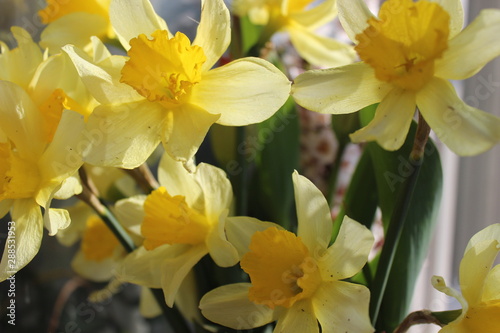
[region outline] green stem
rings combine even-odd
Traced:
[[[245,144],[246,136],[246,128],[243,126],[236,128],[237,134],[236,140],[237,144],[236,146],[237,152],[236,151],[238,163],[241,169],[237,176],[237,180],[236,211],[236,215],[241,216],[247,216],[248,206],[249,180],[248,175],[248,164],[246,155],[242,152],[239,152],[238,149],[240,146]]]
[[[339,173],[341,165],[341,161],[345,151],[346,145],[348,144],[340,142],[336,154],[333,168],[329,176],[328,186],[326,199],[331,208],[331,205],[335,195],[335,191],[337,183]]]

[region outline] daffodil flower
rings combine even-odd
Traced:
[[[497,333],[500,326],[500,265],[496,265],[491,269],[500,250],[500,224],[495,224],[487,227],[476,234],[470,239],[461,262],[459,270],[461,293],[447,286],[442,277],[436,276],[432,277],[432,284],[438,290],[458,300],[462,306],[462,313],[458,318],[441,329],[438,333],[468,333],[472,332],[491,333]]]
[[[260,122],[270,117],[286,100],[289,94],[290,82],[278,69],[268,62],[257,58],[246,58],[237,60],[218,68],[212,69],[230,43],[230,24],[229,12],[222,0],[202,1],[202,13],[195,40],[192,44],[188,37],[180,32],[173,35],[165,23],[154,11],[149,1],[112,0],[110,11],[111,22],[121,43],[128,52],[128,57],[119,58],[107,68],[100,67],[86,57],[84,53],[69,45],[63,49],[70,55],[84,82],[95,97],[102,105],[96,108],[89,120],[88,131],[98,131],[102,134],[84,158],[90,164],[131,168],[141,165],[162,140],[168,152],[178,160],[187,161],[195,154],[211,125],[216,122],[223,125],[240,126]]]
[[[163,288],[166,304],[172,306],[180,285],[195,264],[208,253],[220,267],[228,267],[238,263],[238,254],[234,246],[227,241],[225,234],[225,222],[232,202],[232,191],[230,182],[222,170],[207,164],[199,164],[193,174],[184,169],[182,162],[174,161],[168,154],[164,154],[159,166],[159,182],[161,186],[146,197],[134,197],[124,200],[116,209],[119,217],[126,215],[138,221],[142,221],[140,233],[144,239],[142,246],[127,256],[118,272],[119,278],[123,280],[152,288]]]
[[[320,35],[315,32],[318,28],[333,20],[337,16],[336,0],[327,0],[311,8],[312,0],[235,0],[232,5],[233,11],[239,16],[243,16],[248,15],[251,22],[257,25],[267,25],[266,30],[271,34],[278,31],[286,31],[289,35],[292,43],[295,47],[297,51],[305,60],[314,65],[331,67],[349,64],[355,59],[356,55],[351,46],[341,43],[334,39],[325,37]]]
[[[404,142],[417,106],[425,120],[439,137],[451,150],[460,155],[473,155],[486,151],[500,140],[500,119],[466,104],[459,98],[449,80],[463,80],[477,73],[488,62],[500,54],[500,45],[497,41],[500,28],[500,11],[492,9],[483,10],[477,18],[462,32],[463,13],[460,0],[437,0],[433,1],[389,0],[383,3],[377,18],[370,12],[363,0],[338,0],[339,18],[349,36],[357,44],[355,48],[363,62],[337,68],[307,72],[297,77],[292,89],[292,93],[297,103],[311,110],[323,113],[342,114],[355,112],[369,105],[379,103],[373,120],[365,127],[352,134],[351,139],[355,142],[376,140],[385,150],[397,150]]]
[[[40,48],[32,40],[30,35],[21,28],[13,27],[12,32],[18,43],[18,47],[11,50],[1,42],[0,68],[0,216],[5,216],[9,210],[15,226],[15,248],[15,260],[8,260],[8,251],[5,250],[0,264],[0,281],[13,274],[30,262],[40,247],[44,225],[51,235],[55,235],[58,230],[68,226],[70,219],[67,210],[50,208],[52,198],[65,199],[81,191],[81,187],[75,175],[83,160],[77,151],[82,139],[78,134],[83,130],[86,108],[69,96],[80,99],[84,87],[72,67],[63,56],[43,57]],[[43,217],[40,207],[45,209]]]
[[[50,53],[58,53],[63,46],[70,43],[90,51],[92,35],[104,39],[110,39],[115,38],[115,34],[109,19],[109,7],[111,0],[67,0],[63,1],[57,0],[46,0],[46,7],[38,12],[40,19],[47,27],[42,31],[40,45],[44,48],[48,48]]]
[[[274,332],[306,333],[319,331],[318,321],[323,332],[374,332],[368,314],[369,290],[364,286],[344,281],[360,271],[366,262],[373,243],[373,236],[368,229],[351,219],[345,218],[336,241],[329,247],[332,231],[332,221],[327,202],[321,193],[309,180],[295,172],[293,178],[298,219],[298,236],[273,224],[249,220],[243,221],[241,217],[229,218],[226,227],[229,239],[237,248],[242,257],[241,264],[242,269],[249,274],[251,283],[241,283],[223,286],[210,291],[201,299],[200,306],[203,315],[213,322],[236,329],[251,329],[278,320]]]

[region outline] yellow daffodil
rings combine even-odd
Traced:
[[[296,79],[291,91],[297,103],[311,110],[324,113],[341,114],[355,112],[371,104],[379,103],[374,119],[365,127],[352,134],[351,139],[355,142],[376,140],[384,149],[393,150],[400,148],[406,138],[416,107],[440,139],[452,150],[460,155],[474,155],[489,149],[500,140],[500,119],[466,104],[459,98],[449,80],[461,80],[473,76],[488,62],[500,54],[500,45],[497,41],[500,28],[500,10],[486,9],[462,32],[463,13],[460,0],[436,0],[432,1],[390,0],[384,2],[377,18],[371,14],[363,0],[338,0],[339,18],[349,36],[357,44],[355,48],[363,61],[344,67],[306,72]]]
[[[102,39],[107,39],[114,38],[115,34],[111,25],[109,18],[109,7],[111,0],[67,0],[63,1],[55,0],[46,0],[46,7],[38,12],[40,19],[47,27],[42,31],[40,45],[44,48],[48,48],[50,53],[56,53],[60,52],[60,48],[67,44],[73,44],[81,48],[87,49],[91,47],[91,37],[96,36]]]
[[[368,229],[351,219],[345,218],[336,241],[329,247],[332,231],[332,220],[327,202],[319,190],[308,180],[295,172],[293,178],[298,219],[298,234],[296,235],[273,224],[255,221],[238,217],[229,219],[227,225],[228,238],[237,248],[242,257],[241,262],[242,269],[249,274],[251,283],[242,283],[223,286],[210,291],[201,300],[200,307],[204,316],[214,322],[235,329],[251,329],[278,320],[274,332],[300,333],[319,332],[318,321],[323,332],[374,332],[368,314],[369,290],[364,286],[342,281],[359,272],[366,262],[373,243],[373,236]]]
[[[279,31],[286,31],[289,35],[292,43],[295,47],[297,51],[305,60],[314,65],[331,67],[345,65],[351,63],[356,57],[355,53],[351,46],[341,43],[336,40],[322,36],[316,33],[317,28],[333,20],[337,16],[336,0],[326,0],[314,7],[309,6],[315,1],[311,0],[234,0],[232,6],[235,13],[239,16],[243,16],[248,15],[251,22],[257,25],[266,25],[265,33],[270,34]]]
[[[143,245],[128,256],[119,270],[119,277],[126,281],[153,288],[163,288],[167,305],[172,306],[180,285],[195,264],[208,253],[219,266],[227,267],[236,264],[238,260],[238,252],[226,239],[224,228],[232,199],[231,184],[222,170],[207,164],[200,164],[193,173],[187,172],[182,163],[174,160],[166,153],[160,162],[159,175],[159,182],[161,186],[146,197],[133,197],[125,200],[116,208],[120,216],[128,215],[137,221],[142,221],[141,234],[144,239]]]
[[[470,333],[474,332],[489,333],[497,333],[500,326],[500,265],[496,265],[491,269],[500,250],[500,224],[493,224],[482,230],[472,237],[467,246],[462,260],[460,264],[460,280],[461,294],[446,285],[442,277],[434,276],[432,282],[436,289],[458,300],[462,306],[462,313],[457,319],[441,329],[439,333]]]
[[[235,61],[218,68],[212,69],[230,43],[230,30],[229,13],[222,0],[202,1],[202,13],[197,35],[193,43],[182,33],[171,34],[163,20],[157,16],[148,0],[131,2],[127,0],[113,0],[110,9],[111,21],[122,44],[128,51],[128,57],[118,58],[106,68],[100,67],[79,50],[71,46],[63,48],[71,57],[85,84],[102,105],[96,108],[89,120],[88,131],[99,131],[102,135],[99,140],[95,140],[91,151],[85,155],[85,160],[92,164],[132,168],[141,165],[162,140],[168,152],[178,160],[187,161],[194,155],[211,125],[216,122],[223,125],[240,126],[263,121],[272,115],[287,99],[291,84],[280,71],[268,62],[257,58],[246,58]]]

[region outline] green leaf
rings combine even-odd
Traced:
[[[385,289],[376,326],[377,329],[392,332],[408,313],[409,307],[414,291],[415,283],[424,261],[435,225],[442,191],[442,172],[439,154],[433,142],[429,140],[426,147],[424,159],[419,171],[409,204],[401,235]],[[370,151],[374,164],[380,206],[384,225],[386,230],[393,214],[397,208],[398,197],[406,194],[400,193],[408,179],[418,167],[410,162],[410,154],[417,124],[413,124],[403,147],[399,150],[394,152],[385,151],[375,143],[369,143],[366,148]],[[385,246],[389,246],[386,241]]]
[[[292,98],[289,98],[276,114],[267,120],[257,125],[257,135],[256,156],[258,187],[260,192],[257,196],[259,200],[258,204],[266,210],[268,219],[272,221],[280,224],[287,228],[291,227],[294,199],[292,177],[293,171],[299,167],[300,137],[300,130],[299,121],[295,104]]]

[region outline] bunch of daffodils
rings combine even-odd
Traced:
[[[432,286],[461,303],[461,310],[409,312],[409,303],[435,227],[443,180],[439,149],[429,137],[430,130],[455,153],[468,156],[483,153],[500,141],[500,117],[465,104],[458,96],[450,81],[470,78],[500,54],[500,9],[485,9],[463,30],[463,9],[460,0],[386,0],[375,16],[363,0],[233,0],[229,9],[224,0],[197,0],[201,9],[194,39],[168,24],[149,0],[48,0],[38,13],[43,29],[38,42],[21,27],[11,27],[11,44],[0,41],[0,227],[7,227],[6,239],[1,237],[0,281],[11,279],[39,253],[44,230],[73,252],[69,267],[89,284],[88,303],[108,301],[134,283],[140,312],[146,318],[160,317],[176,332],[225,332],[229,329],[300,333],[339,332],[363,333],[406,332],[412,325],[425,322],[439,325],[442,333],[500,332],[500,266],[493,266],[500,247],[500,225],[494,223],[471,238],[459,271],[461,292],[446,285],[442,277],[433,277]],[[80,321],[63,322],[83,309],[59,297],[51,323],[53,330],[80,327]],[[328,186],[319,186],[301,175],[319,151],[332,162],[317,179]],[[298,55],[273,46],[271,36],[286,31]],[[324,25],[353,40],[350,46],[320,33]],[[314,123],[330,124],[329,135],[319,135]],[[346,171],[347,161],[354,161],[355,172]],[[353,158],[347,146],[360,153]],[[337,16],[344,30],[333,22]],[[309,65],[324,69],[307,70]]]

